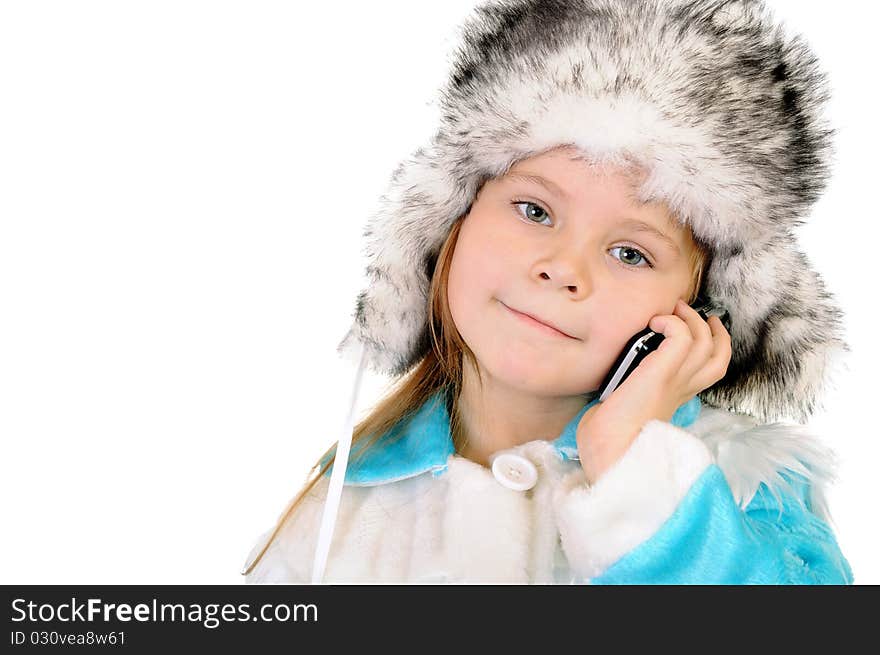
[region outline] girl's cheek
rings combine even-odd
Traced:
[[[603,358],[608,360],[609,366],[629,339],[636,333],[645,327],[623,312],[612,310],[602,312],[602,316],[595,317],[588,333],[593,345],[593,352]],[[621,298],[610,298],[606,304],[600,306],[612,308],[620,306]]]
[[[614,317],[612,313],[605,317],[599,317],[599,320],[593,320],[588,331],[588,341],[603,351],[614,346],[617,340],[617,335],[624,329],[619,325],[619,321]]]
[[[518,264],[512,252],[516,252],[511,245],[507,244],[501,239],[486,239],[481,242],[478,247],[472,249],[469,253],[471,260],[470,268],[479,274],[480,278],[473,281],[477,285],[483,286],[487,284],[495,285],[509,277],[516,268]]]

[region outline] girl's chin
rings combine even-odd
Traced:
[[[491,370],[496,377],[517,386],[545,386],[559,383],[564,378],[571,376],[571,358],[566,358],[560,353],[549,352],[546,348],[537,349],[533,348],[519,349],[512,345],[500,352],[496,351],[484,365]]]

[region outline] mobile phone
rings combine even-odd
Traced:
[[[645,357],[658,348],[665,337],[662,333],[657,333],[647,327],[629,339],[599,388],[599,402],[603,401],[620,385]],[[730,330],[730,321],[729,314],[725,308],[701,294],[690,306],[705,320],[714,315],[718,316],[726,329]]]

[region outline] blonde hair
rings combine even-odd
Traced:
[[[353,429],[350,462],[355,463],[389,430],[403,420],[408,420],[436,391],[445,390],[450,419],[450,430],[457,453],[463,447],[465,439],[461,429],[458,401],[462,383],[462,358],[466,356],[479,377],[479,368],[474,354],[462,339],[453,322],[447,299],[447,284],[452,257],[465,214],[454,223],[437,257],[429,293],[428,320],[432,346],[413,369],[397,380],[385,397]],[[253,561],[242,574],[247,575],[258,563],[298,505],[334,464],[336,444],[333,444],[314,465],[304,486],[283,512],[269,538]],[[689,304],[693,302],[699,292],[708,249],[696,240],[691,240],[693,247],[689,249],[689,259],[693,273]],[[389,435],[389,439],[400,438],[401,430],[396,437]]]
[[[693,304],[702,289],[704,271],[707,269],[711,259],[711,252],[708,246],[698,239],[694,238],[689,228],[687,229],[691,237],[689,241],[689,245],[687,254],[689,267],[691,271],[691,285],[688,297],[686,303]]]

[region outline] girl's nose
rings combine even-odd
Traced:
[[[578,264],[572,263],[568,258],[559,257],[536,264],[536,275],[540,284],[552,286],[566,291],[573,296],[579,298],[585,297],[591,293],[593,288],[593,276],[588,270],[587,265],[582,262]]]

